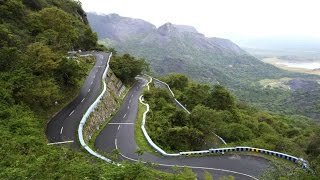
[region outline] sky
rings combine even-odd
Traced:
[[[320,0],[157,0],[159,1],[151,0],[80,0],[85,11],[88,12],[95,12],[103,14],[117,13],[122,16],[143,19],[157,26],[159,26],[167,22],[175,24],[192,25],[200,32],[204,34],[208,37],[222,37],[229,38],[246,37],[250,38],[271,37],[297,37],[320,38]]]

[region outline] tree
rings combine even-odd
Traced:
[[[55,80],[51,78],[43,79],[37,79],[35,78],[32,82],[28,83],[27,86],[23,87],[19,93],[18,92],[17,97],[21,97],[21,100],[26,103],[31,107],[38,110],[43,109],[47,109],[53,106],[55,101],[60,101],[61,97],[60,87],[56,84]]]
[[[13,24],[17,25],[25,20],[26,14],[27,13],[25,8],[21,1],[13,0],[7,0],[3,3],[5,4],[0,4],[0,24],[4,23],[5,22],[9,22]]]
[[[78,43],[77,41],[74,47],[76,49],[82,49],[89,50],[96,47],[97,45],[98,38],[96,33],[93,33],[90,27],[86,26],[85,26],[81,29],[83,29],[80,34],[79,36]]]
[[[306,153],[312,157],[316,157],[320,155],[320,139],[319,134],[317,134],[313,135],[310,139],[310,142],[307,148]]]
[[[171,150],[189,150],[198,149],[202,146],[204,137],[204,134],[200,131],[194,128],[190,128],[186,126],[182,127],[177,127],[171,128],[168,130],[168,134],[167,137],[169,137],[167,143],[168,141],[168,145],[173,149]]]
[[[78,35],[79,31],[78,30],[74,25],[81,23],[76,19],[75,19],[69,14],[57,8],[52,7],[50,8],[46,8],[39,11],[38,15],[40,26],[39,24],[40,30],[41,33],[37,36],[40,37],[45,38],[45,36],[48,40],[46,41],[52,42],[51,46],[55,49],[60,50],[72,49],[74,45],[78,40],[79,39]],[[55,36],[54,40],[51,35],[51,34],[52,34],[56,35]]]
[[[34,10],[41,10],[43,7],[48,5],[47,2],[46,2],[43,0],[23,0],[23,3],[28,7]]]
[[[225,141],[226,139],[229,143],[230,142],[244,141],[252,139],[254,136],[250,129],[245,126],[241,124],[234,123],[230,123],[232,124],[227,125],[225,129],[223,130],[223,134],[220,135],[224,137]]]
[[[207,171],[205,171],[204,174],[204,178],[202,179],[207,180],[213,180],[213,178],[211,174]]]
[[[185,75],[181,74],[174,73],[164,78],[165,82],[167,82],[170,87],[174,89],[181,90],[182,90],[187,87],[188,83],[188,79]]]
[[[190,116],[190,123],[191,127],[195,128],[199,130],[204,134],[210,134],[215,130],[214,126],[220,126],[218,124],[221,122],[215,121],[217,119],[213,119],[213,115],[215,114],[215,111],[207,107],[201,105],[197,105],[193,110]]]
[[[180,95],[178,99],[184,104],[186,105],[189,110],[192,110],[196,105],[200,104],[205,105],[208,98],[209,94],[210,87],[208,85],[204,85],[193,83],[188,83],[190,84],[186,87],[185,88],[182,94],[183,95]]]
[[[180,109],[176,109],[175,113],[170,117],[172,125],[175,126],[187,126],[189,123],[189,118],[184,110]]]
[[[14,68],[15,63],[19,62],[19,61],[21,57],[19,53],[17,48],[12,48],[4,47],[0,49],[0,71],[8,71]]]
[[[55,72],[55,77],[57,81],[63,89],[64,88],[68,89],[73,89],[78,87],[81,79],[86,76],[85,72],[84,67],[80,66],[76,61],[64,58],[61,62],[57,68]]]
[[[110,66],[111,68],[118,78],[119,78],[125,83],[129,83],[133,82],[135,77],[143,72],[143,71],[148,70],[148,65],[145,61],[144,59],[137,59],[134,57],[128,54],[124,54],[123,56],[114,56],[110,62]]]
[[[235,105],[235,99],[227,89],[220,85],[215,85],[207,101],[207,106],[213,108],[213,109],[224,110],[231,110]]]
[[[41,76],[39,75],[46,76],[53,75],[53,71],[58,67],[61,60],[61,57],[57,54],[52,51],[49,47],[41,43],[32,43],[34,44],[30,44],[27,48],[26,55],[27,53],[27,58],[24,62],[24,66],[32,71],[34,75]]]
[[[275,134],[275,131],[271,126],[264,122],[260,123],[259,122],[258,129],[259,134],[266,134],[270,133],[271,134]]]

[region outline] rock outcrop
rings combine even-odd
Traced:
[[[84,128],[84,137],[87,142],[92,138],[95,132],[99,130],[104,123],[116,112],[119,105],[120,99],[123,94],[124,90],[125,92],[125,87],[123,83],[117,78],[111,70],[109,70],[106,80],[107,86],[107,90],[98,106],[95,111],[90,116]]]

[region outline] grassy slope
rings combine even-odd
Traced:
[[[137,118],[135,124],[135,136],[136,142],[140,150],[145,151],[149,153],[151,153],[156,154],[154,150],[152,148],[148,143],[145,138],[142,131],[141,126],[143,117],[143,113],[146,111],[146,107],[142,104],[139,101],[138,113]]]

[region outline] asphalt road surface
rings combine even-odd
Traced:
[[[82,88],[78,96],[64,108],[59,112],[51,119],[47,125],[46,131],[46,135],[50,143],[56,143],[69,141],[73,141],[73,143],[70,143],[72,148],[79,148],[79,143],[77,143],[77,130],[80,122],[83,115],[89,107],[95,100],[99,95],[101,91],[102,86],[101,81],[104,70],[105,70],[110,53],[100,53],[92,53],[96,58],[96,62],[90,73],[86,79]]]
[[[145,162],[152,162],[158,164],[159,169],[167,171],[172,171],[172,166],[184,166],[192,168],[193,171],[197,173],[198,178],[202,179],[202,176],[205,171],[212,173],[215,177],[220,176],[232,175],[238,179],[253,179],[259,177],[263,171],[267,169],[270,165],[269,161],[261,157],[241,155],[239,156],[226,155],[218,156],[204,156],[182,157],[169,157],[157,156],[146,152],[140,157],[135,153],[138,147],[135,141],[134,124],[137,116],[138,106],[138,100],[143,88],[147,81],[145,80],[139,79],[133,86],[127,94],[117,114],[112,119],[108,125],[101,131],[95,142],[95,147],[100,151],[110,153],[113,149],[118,149],[120,152],[123,160],[136,161],[139,159]]]
[[[192,168],[198,175],[201,179],[203,172],[207,171],[212,173],[216,176],[220,176],[231,175],[236,177],[236,179],[252,179],[258,176],[270,165],[268,161],[260,157],[248,156],[233,156],[227,155],[221,156],[175,157],[165,157],[153,155],[146,152],[140,157],[135,153],[138,147],[135,141],[134,124],[136,119],[138,108],[138,99],[147,80],[140,79],[135,83],[126,96],[120,109],[110,122],[102,131],[97,138],[95,142],[95,146],[99,151],[110,152],[115,149],[119,150],[123,160],[137,161],[139,159],[145,162],[152,162],[158,164],[158,169],[172,172],[172,167],[176,166],[180,167],[184,166]],[[96,58],[96,62],[94,67],[87,78],[78,96],[70,103],[53,117],[47,125],[46,134],[50,143],[56,143],[68,141],[73,141],[70,146],[74,148],[79,148],[77,141],[77,129],[83,115],[89,107],[95,100],[101,92],[101,81],[102,75],[106,67],[110,53],[92,53]]]

